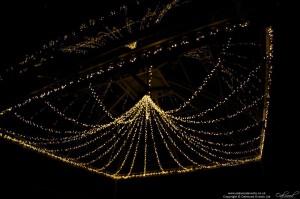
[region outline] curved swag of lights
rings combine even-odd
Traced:
[[[125,17],[124,24],[99,28],[105,18],[94,19],[82,25],[78,33],[70,34],[49,42],[38,52],[28,56],[9,71],[9,74],[27,74],[55,61],[56,55],[84,57],[84,69],[35,92],[21,101],[0,110],[0,136],[23,146],[76,166],[116,179],[188,172],[196,170],[238,165],[261,159],[266,129],[269,101],[269,92],[271,80],[271,59],[273,55],[273,31],[271,27],[265,28],[265,35],[251,27],[251,21],[240,20],[230,21],[221,21],[209,26],[193,27],[185,31],[160,38],[154,34],[144,38],[122,41],[135,33],[145,31],[159,25],[168,14],[175,12],[186,5],[177,0],[147,8],[139,17],[134,18],[124,15],[131,11],[126,5],[119,8]],[[112,10],[107,20],[120,14]],[[2,74],[1,81],[5,81],[8,75]],[[100,51],[111,47],[110,53]],[[123,44],[115,47],[116,42]],[[94,56],[99,52],[100,56]]]

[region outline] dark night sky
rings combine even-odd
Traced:
[[[277,192],[300,190],[299,165],[296,161],[299,157],[298,143],[295,137],[299,132],[297,122],[298,117],[294,115],[298,105],[295,101],[295,91],[297,91],[296,74],[292,72],[292,68],[296,67],[287,52],[290,50],[287,34],[289,27],[285,24],[285,20],[281,15],[282,10],[278,10],[273,18],[275,33],[275,55],[271,97],[270,116],[263,159],[261,162],[253,163],[242,166],[197,172],[183,175],[168,176],[129,180],[116,182],[112,180],[65,164],[20,147],[0,139],[0,198],[7,198],[2,195],[11,194],[17,196],[31,196],[35,198],[118,198],[162,198],[161,194],[169,198],[221,198],[230,191],[265,191],[274,198]],[[67,32],[78,25],[83,19],[97,15],[98,10],[89,4],[79,5],[58,4],[43,1],[35,4],[13,4],[0,7],[1,38],[0,36],[1,65],[8,63],[27,50],[33,49],[48,38],[54,38],[62,33]],[[10,10],[7,14],[2,10]],[[80,10],[86,10],[79,14]],[[112,5],[115,1],[110,1]]]

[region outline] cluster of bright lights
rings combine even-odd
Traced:
[[[137,41],[133,42],[125,46],[131,49],[135,49],[137,46],[137,42],[135,42]]]
[[[152,76],[155,66],[151,65],[147,68],[147,80],[148,92],[131,107],[119,115],[113,115],[104,102],[104,97],[100,95],[91,82],[103,74],[126,65],[124,59],[106,67],[100,67],[95,71],[86,73],[29,98],[17,104],[0,111],[0,117],[7,117],[27,127],[25,130],[17,128],[13,129],[0,128],[0,136],[16,143],[72,165],[116,179],[120,179],[189,172],[201,169],[206,169],[243,164],[248,162],[260,160],[262,153],[268,114],[269,96],[271,81],[273,50],[273,28],[267,27],[267,33],[266,68],[262,63],[244,66],[238,63],[229,66],[226,62],[226,57],[232,57],[240,59],[248,59],[246,55],[241,56],[230,51],[232,47],[260,46],[252,42],[240,42],[234,43],[232,37],[221,45],[222,49],[215,60],[205,48],[198,48],[184,54],[186,58],[195,60],[203,63],[207,61],[210,65],[199,86],[184,100],[169,110],[164,110],[152,97],[151,88],[153,84]],[[174,0],[170,3],[158,6],[154,9],[149,8],[143,18],[138,20],[129,19],[126,15],[128,11],[126,5],[121,7],[126,16],[126,22],[124,26],[118,27],[105,27],[105,31],[98,32],[96,36],[87,37],[83,40],[74,44],[62,45],[71,39],[77,37],[75,33],[67,35],[44,46],[42,50],[53,49],[66,53],[86,53],[86,49],[98,48],[108,44],[107,42],[120,39],[125,31],[131,33],[135,25],[141,30],[161,22],[162,18],[172,9],[180,5],[178,0]],[[61,102],[53,100],[52,95],[59,93],[83,82],[88,84],[86,91],[91,97],[82,106],[77,116],[67,114],[65,109],[55,105]],[[59,121],[69,122],[70,130],[61,129],[56,123],[42,123],[34,117],[26,117],[26,109],[33,107],[39,103],[45,105],[44,109],[56,115]],[[201,111],[197,108],[203,105],[198,101],[212,85],[217,76],[221,76],[220,80],[228,91],[225,95],[218,99],[210,106],[205,106]],[[145,59],[155,55],[164,50],[170,51],[191,44],[192,40],[185,38],[179,42],[170,41],[167,46],[158,45],[152,50],[147,49],[141,54]],[[223,31],[232,32],[238,27],[248,28],[249,22],[243,22],[236,25],[227,24],[223,30],[217,27],[211,28],[207,35],[199,33],[194,42],[202,40],[208,35],[215,36]],[[101,113],[103,117],[107,116],[109,120],[100,120],[93,124],[82,121],[80,117],[87,108],[91,100],[94,104],[90,110]],[[36,55],[28,56],[19,64],[25,67],[20,70],[21,74],[27,70],[27,64],[37,60]],[[105,18],[101,17],[97,20],[91,20],[86,24],[80,25],[80,32],[96,25]],[[50,58],[41,58],[34,66],[40,66]],[[134,50],[137,46],[137,41],[124,46]],[[132,63],[136,61],[138,55],[133,54],[128,61]],[[264,90],[256,87],[257,83],[266,85]],[[250,101],[244,94],[254,92]],[[223,126],[224,123],[231,123],[234,127]],[[243,74],[238,74],[237,68],[242,68]],[[110,11],[110,16],[116,15],[116,11]],[[243,118],[242,124],[236,124],[239,119]],[[267,79],[263,79],[261,74],[265,74]],[[110,83],[105,92],[110,88]],[[262,132],[258,133],[262,126]]]

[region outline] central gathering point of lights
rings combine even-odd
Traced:
[[[233,22],[223,21],[204,28],[196,28],[189,32],[147,43],[147,39],[126,42],[115,51],[123,49],[122,55],[97,63],[92,62],[91,67],[69,78],[64,79],[36,92],[17,103],[7,106],[0,110],[0,137],[72,165],[116,179],[122,179],[189,172],[198,170],[238,165],[260,160],[262,156],[268,115],[272,67],[273,47],[273,27],[265,27],[265,38],[262,42],[260,32],[254,35],[248,21],[242,20]],[[96,36],[87,36],[65,35],[60,39],[51,41],[35,54],[28,56],[17,65],[8,69],[7,74],[0,74],[0,81],[5,81],[9,73],[23,75],[56,59],[50,53],[40,54],[44,51],[52,50],[58,54],[83,56],[110,45],[109,41],[115,41],[125,37],[125,32],[132,35],[137,29],[141,31],[160,23],[165,16],[183,3],[179,0],[174,0],[153,8],[147,8],[145,14],[140,18],[133,20],[126,17],[125,25],[114,26],[97,32]],[[90,20],[89,25],[85,24],[80,27],[79,35],[102,22],[104,18],[100,16],[99,20]],[[120,10],[127,14],[128,6],[121,6]],[[110,18],[118,15],[117,11],[110,11]]]

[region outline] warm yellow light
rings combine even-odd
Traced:
[[[137,42],[136,41],[131,43],[125,46],[128,48],[133,49],[135,49],[137,46]]]

